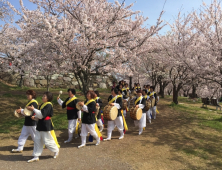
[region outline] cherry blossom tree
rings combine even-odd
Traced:
[[[149,18],[145,18],[137,11],[133,11],[130,9],[133,4],[126,6],[124,2],[120,3],[116,0],[115,4],[108,2],[105,0],[84,0],[80,1],[76,0],[57,1],[53,0],[29,0],[39,7],[35,10],[30,10],[24,7],[22,0],[20,0],[21,7],[21,11],[16,10],[11,4],[10,6],[22,18],[17,22],[21,30],[22,34],[18,35],[22,40],[21,42],[23,45],[26,38],[29,40],[25,43],[25,49],[28,49],[29,53],[26,52],[22,59],[16,58],[16,62],[29,60],[31,56],[36,56],[31,60],[36,66],[39,62],[38,70],[45,70],[46,64],[45,60],[54,63],[61,63],[60,67],[55,66],[55,70],[63,72],[73,72],[84,94],[89,88],[89,78],[92,72],[97,71],[98,73],[102,73],[108,70],[111,71],[117,69],[121,70],[126,63],[131,63],[136,60],[137,62],[141,61],[137,57],[142,52],[144,44],[163,27],[161,19],[161,13],[156,25],[144,29],[142,25]],[[39,51],[43,49],[50,49],[49,55],[39,55]],[[32,69],[33,74],[38,69]],[[23,50],[20,49],[19,52],[24,54]],[[105,55],[101,57],[100,53],[104,53]],[[135,16],[134,21],[132,18]]]
[[[221,5],[221,1],[214,0],[210,5],[206,5],[204,2],[197,13],[195,10],[192,15],[193,15],[192,22],[192,26],[198,31],[201,36],[200,35],[200,40],[196,45],[198,48],[195,55],[192,56],[191,61],[192,59],[192,64],[188,64],[190,69],[197,73],[200,77],[211,82],[214,82],[222,86],[222,69],[221,65],[222,53],[222,45],[221,47],[222,41],[221,37],[222,35],[222,20],[221,16],[222,14]]]
[[[192,15],[188,14],[187,16],[183,16],[179,13],[177,18],[173,24],[169,26],[171,26],[171,32],[164,36],[160,36],[160,42],[162,46],[162,57],[165,57],[165,62],[168,63],[169,79],[171,82],[173,86],[173,102],[177,104],[178,104],[178,94],[184,85],[187,85],[192,83],[192,78],[196,76],[195,72],[191,71],[187,65],[188,64],[185,64],[190,62],[190,56],[192,56],[196,49],[195,43],[196,43],[199,37],[199,32],[198,32],[193,29],[193,25],[191,23]]]

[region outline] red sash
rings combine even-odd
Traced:
[[[74,110],[76,108],[68,107],[67,105],[67,110]]]
[[[51,118],[52,117],[48,116],[43,120],[50,120]]]

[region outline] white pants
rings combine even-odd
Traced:
[[[151,108],[145,113],[147,114],[147,118],[149,122],[150,124],[151,122],[151,115],[152,111],[151,113]]]
[[[68,120],[68,132],[70,133],[74,133],[75,129],[76,129],[77,119],[71,119],[73,120]]]
[[[138,126],[140,130],[141,129],[145,127],[146,127],[146,113],[143,113],[141,119],[139,120],[134,120],[134,123],[137,128]]]
[[[124,129],[123,124],[123,120],[122,116],[117,117],[114,121],[108,121],[107,134],[107,138],[110,139],[111,139],[112,133],[112,132],[117,125],[118,131],[119,131],[121,136],[122,136],[124,135],[123,130]]]
[[[127,113],[126,110],[123,110],[123,114],[125,118]]]
[[[123,120],[122,116],[117,117],[114,121],[108,121],[108,124],[107,131],[113,131],[116,126],[117,126],[118,130],[119,131],[123,131],[124,127],[123,129]]]
[[[30,134],[31,136],[33,141],[34,141],[36,132],[36,126],[26,126],[24,125],[22,129],[21,134],[18,140],[18,150],[23,150],[24,146],[26,141]]]
[[[152,116],[155,120],[156,118],[156,106],[154,106],[151,108]]]
[[[87,136],[88,135],[88,131],[92,136],[97,136],[97,134],[95,130],[95,123],[93,124],[86,124],[82,123],[81,129],[81,133],[80,136]]]
[[[103,124],[101,119],[98,119],[97,122],[96,122],[98,127],[102,127],[101,126],[103,127]]]
[[[50,132],[51,131],[36,131],[36,137],[35,135],[34,145],[33,156],[37,157],[40,156],[41,156],[43,149],[44,144],[50,151],[54,152],[58,152],[59,150],[59,149],[56,144]]]
[[[81,130],[81,134],[80,134],[82,142],[82,145],[85,145],[86,143],[86,136],[88,135],[88,131],[98,142],[100,139],[97,134],[95,130],[95,123],[93,124],[83,124],[82,122]]]
[[[73,133],[75,132],[77,121],[77,119],[71,119],[73,120],[68,120],[68,131],[69,139],[72,139],[73,137]]]

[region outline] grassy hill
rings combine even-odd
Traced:
[[[22,127],[24,122],[24,118],[19,118],[19,119],[13,116],[13,114],[14,110],[19,108],[20,107],[24,108],[24,107],[27,103],[26,95],[25,93],[28,89],[32,89],[36,91],[37,93],[37,97],[36,99],[40,105],[42,101],[41,98],[44,91],[45,93],[46,89],[30,88],[26,87],[22,88],[18,87],[11,87],[0,82],[0,99],[2,102],[0,106],[0,117],[1,115],[0,124],[0,133],[8,133],[11,131],[20,131]],[[54,96],[52,103],[53,103],[54,109],[54,115],[52,119],[57,130],[67,129],[67,127],[66,110],[61,109],[61,108],[58,104],[56,99],[58,95],[60,90],[62,90],[63,94],[61,95],[61,99],[64,100],[68,97],[67,93],[67,89],[50,89],[50,92],[52,92]],[[100,91],[101,97],[104,102],[107,101],[108,96],[110,93],[110,89],[97,89]],[[79,90],[75,90],[77,91],[76,97],[77,96],[80,100],[85,101],[85,97]]]

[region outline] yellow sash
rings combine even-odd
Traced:
[[[98,127],[96,123],[95,124],[95,130],[99,138],[103,136],[102,135],[101,132],[100,132]]]
[[[130,89],[127,87],[128,88],[123,88],[122,91],[126,91]]]
[[[118,98],[118,96],[116,96],[110,100],[109,103],[110,104]]]
[[[145,95],[144,98],[147,99],[147,95]]]
[[[66,102],[66,106],[70,103],[76,99],[78,98],[76,97],[74,97],[70,99]]]
[[[30,104],[34,102],[38,105],[38,102],[35,100],[31,100],[26,106],[26,107],[30,105]]]
[[[95,101],[101,98],[99,97],[97,97],[93,99],[95,100]]]
[[[160,114],[159,113],[159,110],[158,112],[157,108],[156,106],[156,113]]]
[[[94,101],[96,100],[92,99],[90,100],[85,104],[86,106],[92,102],[96,102]]]
[[[51,104],[53,106],[51,102],[47,102],[43,104],[42,105],[40,108],[40,110],[44,108],[47,104]]]
[[[78,133],[79,122],[77,121],[75,132],[75,134],[79,134]]]
[[[122,97],[120,98],[124,97],[122,95],[118,95],[117,99],[118,98]]]
[[[149,97],[155,94],[155,92],[152,92],[149,96]]]
[[[56,135],[54,130],[51,130],[50,132],[58,148],[60,148],[60,144],[59,146]]]
[[[142,99],[142,96],[140,96],[135,102],[135,106],[136,104],[136,103]]]
[[[122,118],[123,118],[124,128],[126,130],[128,130],[128,127],[126,123],[125,118],[123,114],[123,110],[121,110]]]
[[[60,144],[59,146],[56,135],[54,130],[51,130],[50,132],[58,148],[60,148]],[[40,108],[40,110],[44,108],[47,104],[51,104],[53,106],[51,102],[47,102],[43,104],[42,105]],[[54,123],[53,125],[52,119],[50,119],[53,127],[54,127]],[[44,147],[45,149],[45,146]]]

